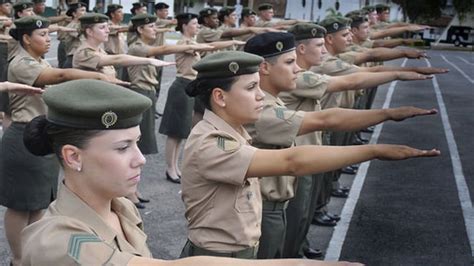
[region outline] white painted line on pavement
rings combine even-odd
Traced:
[[[459,56],[456,57],[458,58],[467,64],[472,65],[474,65],[474,63],[472,63],[463,58]]]
[[[472,83],[474,83],[474,80],[470,78],[467,74],[454,64],[445,58],[445,56],[441,55],[441,56],[446,62],[452,66],[457,70],[467,79]]]
[[[325,261],[335,261],[339,260],[341,252],[353,214],[356,205],[358,200],[370,165],[370,161],[361,164],[354,179],[349,196],[345,203],[341,213],[341,219],[336,226],[331,238],[325,257]],[[399,80],[394,80],[390,85],[382,108],[385,109],[390,107],[391,100],[396,86]],[[378,124],[375,128],[370,140],[370,144],[374,144],[377,143],[379,137],[383,126],[383,124]],[[406,65],[407,59],[405,59],[401,65],[403,67]]]
[[[474,259],[474,211],[469,191],[463,171],[457,146],[446,109],[446,107],[435,75],[432,80],[433,85],[439,107],[439,109],[448,145],[455,181],[462,210],[467,234],[471,249],[471,255]],[[425,59],[429,67],[432,67],[429,61]]]

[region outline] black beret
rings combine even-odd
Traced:
[[[383,4],[377,4],[375,7],[375,8],[377,12],[377,13],[381,13],[385,11],[390,11],[390,6]]]
[[[109,18],[106,15],[98,13],[86,13],[86,14],[80,17],[79,20],[81,24],[81,26],[88,25],[90,25],[100,23],[108,22]]]
[[[324,38],[324,37],[326,33],[326,29],[323,27],[313,23],[297,23],[288,29],[289,33],[293,34],[296,41],[307,39],[320,38]]]
[[[94,129],[98,130],[130,128],[140,124],[142,117],[142,113],[151,107],[151,100],[144,96],[129,89],[103,81],[83,79],[65,82],[48,88],[42,96],[48,108],[46,117],[48,121],[54,124],[75,128],[84,129]]]
[[[345,29],[349,29],[350,27],[351,21],[350,19],[339,16],[329,16],[322,20],[319,24],[322,26],[326,29],[328,34],[334,33]]]
[[[26,16],[15,20],[14,22],[16,30],[32,30],[46,28],[48,27],[50,23],[49,20],[43,17],[39,16]]]
[[[252,15],[256,15],[256,12],[253,10],[247,7],[243,8],[241,13],[241,17],[244,17]]]
[[[375,6],[372,6],[368,5],[370,6],[365,6],[360,10],[365,12],[367,13],[371,13],[375,11],[376,11],[376,10]]]
[[[199,16],[202,17],[207,17],[217,13],[217,10],[214,8],[206,8],[202,9],[199,13]]]
[[[258,10],[261,11],[272,9],[273,9],[273,5],[269,3],[263,3],[258,6]]]
[[[75,3],[69,4],[68,9],[66,13],[67,16],[72,16],[72,13],[76,11],[78,8],[85,7],[87,8],[87,5],[85,3],[81,2],[79,2]]]
[[[169,5],[163,2],[158,2],[160,3],[155,4],[154,8],[156,9],[154,10],[168,9],[169,7]]]
[[[14,4],[13,7],[16,13],[17,12],[22,11],[28,8],[32,8],[33,6],[33,2],[25,1],[21,1]]]
[[[32,1],[34,4],[43,3],[46,1],[44,0],[32,0]]]
[[[140,14],[133,16],[131,19],[132,24],[136,27],[156,22],[157,18],[155,15],[145,14]]]
[[[292,33],[278,32],[268,32],[257,35],[253,37],[247,41],[244,47],[244,51],[250,53],[261,56],[266,58],[282,54],[290,51],[295,50],[295,39]]]
[[[192,66],[198,73],[197,78],[224,78],[254,73],[259,71],[259,66],[263,59],[259,56],[239,51],[224,51],[209,55],[205,57]]]
[[[107,8],[106,15],[110,17],[111,13],[112,13],[120,9],[123,9],[123,6],[118,4],[111,4],[107,6]]]
[[[0,4],[12,3],[11,2],[11,0],[0,0]]]
[[[146,7],[146,4],[142,2],[134,2],[136,3],[132,3],[132,7],[130,11],[131,11],[132,14],[135,14],[135,10],[143,7]]]
[[[183,20],[190,20],[194,18],[197,18],[198,16],[197,14],[191,13],[181,13],[176,16],[176,19],[180,21]]]

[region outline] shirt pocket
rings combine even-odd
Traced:
[[[251,184],[248,180],[246,180],[244,185],[236,188],[236,194],[235,207],[236,211],[240,213],[244,213],[255,212],[259,203],[259,198],[257,194],[255,193],[261,193],[258,191],[256,191],[255,186]]]

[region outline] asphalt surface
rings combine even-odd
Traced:
[[[466,202],[461,206],[458,188],[453,172],[452,153],[452,143],[448,143],[441,115],[421,117],[397,123],[393,122],[384,123],[379,136],[374,133],[372,142],[409,144],[421,148],[440,148],[442,155],[436,158],[410,160],[399,162],[371,161],[364,176],[361,169],[357,176],[344,175],[341,180],[344,185],[354,185],[348,200],[333,198],[329,207],[332,212],[342,213],[343,219],[336,228],[312,226],[309,235],[311,246],[327,250],[329,260],[337,259],[362,262],[368,265],[472,265],[473,259],[463,212],[470,209],[473,220],[472,201]],[[143,195],[151,199],[145,210],[140,210],[148,237],[148,243],[154,257],[164,259],[177,258],[186,240],[186,222],[184,216],[184,208],[180,195],[180,186],[166,181],[165,176],[164,147],[165,137],[157,133],[159,153],[147,157],[139,188]],[[474,57],[471,52],[429,51],[432,66],[451,68],[450,73],[436,76],[439,85],[459,155],[459,160],[466,184],[467,195],[472,199],[474,191],[473,167],[473,148],[472,135],[474,124],[473,110],[474,93],[472,85]],[[394,90],[390,106],[413,105],[425,108],[439,108],[433,82],[429,81],[399,82],[393,86]],[[163,84],[157,108],[160,113],[163,109],[168,88],[174,79],[175,71],[173,67],[165,68]],[[9,249],[4,235],[3,222],[4,207],[0,207],[0,265],[8,265]],[[383,106],[390,91],[390,84],[379,87],[374,108]],[[441,55],[459,67],[471,80],[466,78],[444,60]],[[407,66],[417,65],[426,66],[426,60],[408,60]],[[55,50],[54,46],[46,57],[54,64]],[[399,66],[403,61],[397,60],[386,64]],[[353,211],[349,210],[350,203],[354,205]],[[166,56],[166,60],[173,60],[172,56]],[[357,183],[363,175],[363,182]]]

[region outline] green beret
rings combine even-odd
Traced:
[[[252,15],[257,15],[255,11],[247,7],[246,7],[244,8],[243,8],[241,13],[241,17],[244,17]]]
[[[350,27],[351,20],[350,19],[339,16],[329,16],[322,20],[319,24],[322,26],[326,29],[328,34],[334,33],[345,29],[349,29]]]
[[[269,3],[263,3],[258,6],[258,10],[261,11],[272,9],[273,9],[273,5]]]
[[[299,23],[294,25],[288,29],[288,32],[294,35],[296,41],[308,39],[319,38],[324,38],[324,37],[326,33],[326,29],[325,28],[313,23]]]
[[[169,7],[169,5],[163,2],[160,2],[156,4],[155,5],[154,7],[155,9],[156,10],[168,9]]]
[[[72,13],[76,11],[78,8],[85,7],[87,8],[87,5],[85,3],[81,2],[75,2],[77,3],[72,3],[67,7],[69,7],[66,13],[66,15],[72,17]]]
[[[176,18],[179,21],[186,20],[190,20],[198,17],[199,16],[193,13],[181,13],[177,15]]]
[[[217,10],[214,8],[206,8],[202,9],[199,13],[199,16],[202,17],[207,17],[217,13]]]
[[[81,24],[81,26],[88,25],[96,24],[99,23],[108,22],[109,18],[106,15],[98,13],[86,13],[86,14],[80,17],[79,20]]]
[[[261,56],[266,58],[279,55],[288,52],[295,50],[295,39],[293,34],[284,32],[266,32],[268,33],[259,34],[253,37],[247,41],[244,47],[244,51],[250,53]]]
[[[358,12],[360,13],[355,13],[349,14],[351,13],[346,14],[346,17],[350,19],[351,19],[351,26],[352,28],[357,27],[359,27],[362,23],[367,22],[368,22],[368,16],[365,14]]]
[[[33,2],[27,1],[21,1],[14,4],[13,7],[15,11],[15,12],[19,12],[24,10],[28,8],[32,8],[33,6]]]
[[[14,23],[17,31],[18,30],[32,30],[46,28],[48,27],[50,23],[49,20],[43,17],[39,16],[26,16],[15,20]]]
[[[390,11],[390,6],[383,4],[377,4],[375,7],[375,8],[377,12],[377,13],[381,13],[385,11]]]
[[[367,13],[371,13],[375,11],[376,11],[376,10],[375,6],[372,6],[368,5],[370,6],[365,6],[360,10],[365,12]]]
[[[221,8],[219,11],[219,15],[226,16],[230,15],[230,14],[236,10],[234,7],[229,7],[228,6]]]
[[[259,64],[264,60],[259,56],[239,51],[225,51],[212,54],[205,57],[192,66],[198,73],[197,78],[222,78],[238,76],[258,72],[259,68]]]
[[[107,6],[107,10],[105,14],[110,17],[111,13],[112,13],[120,9],[123,9],[123,6],[118,4],[111,4]]]
[[[156,22],[157,18],[155,15],[145,14],[140,14],[133,16],[131,19],[132,24],[136,27],[152,23]]]
[[[0,6],[2,4],[11,3],[11,0],[0,0]]]
[[[65,82],[51,87],[44,92],[43,97],[44,101],[48,107],[46,118],[50,122],[58,125],[82,129],[94,129],[98,130],[113,129],[121,129],[133,127],[141,123],[142,113],[151,107],[151,100],[140,94],[126,88],[102,81],[83,79]]]

